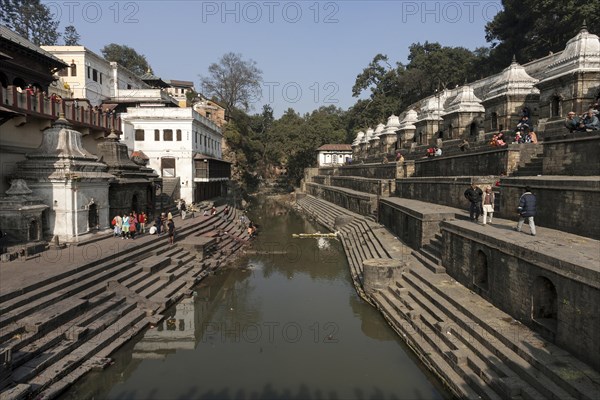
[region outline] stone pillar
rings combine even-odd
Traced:
[[[340,215],[335,218],[334,227],[335,230],[338,230],[350,223],[354,220],[354,217],[347,215]]]
[[[404,261],[393,259],[374,258],[372,259],[367,259],[363,261],[363,287],[366,294],[372,296],[377,290],[384,289],[392,284],[401,278],[401,274],[405,270],[407,265]]]

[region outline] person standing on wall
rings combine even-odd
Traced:
[[[473,222],[478,222],[478,219],[481,213],[481,205],[482,197],[483,193],[481,189],[473,182],[470,187],[464,193],[465,198],[470,201],[469,215],[470,213],[470,220]]]
[[[495,196],[492,191],[490,186],[486,186],[485,193],[484,192],[482,204],[483,212],[483,225],[486,225],[487,221],[488,213],[489,215],[489,222],[491,225],[494,211],[494,206]]]
[[[524,221],[528,219],[530,229],[530,233],[532,236],[536,236],[536,229],[534,221],[534,217],[536,213],[536,197],[531,191],[531,189],[528,185],[525,189],[525,193],[522,194],[519,201],[518,211],[519,215],[519,220],[516,228],[515,229],[516,231],[521,232]]]

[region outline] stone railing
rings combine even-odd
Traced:
[[[82,127],[110,132],[111,128],[120,134],[121,126],[121,119],[114,114],[103,112],[100,109],[96,110],[87,105],[78,105],[74,100],[68,99],[54,99],[42,96],[41,94],[32,94],[26,91],[19,92],[15,86],[9,86],[6,88],[2,87],[0,91],[0,105],[17,113],[52,120],[57,119],[62,112],[66,118],[75,128]]]

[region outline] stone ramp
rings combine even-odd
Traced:
[[[105,367],[110,361],[107,357],[120,346],[147,326],[162,320],[161,313],[184,296],[190,294],[193,287],[247,242],[247,232],[238,225],[235,214],[230,220],[221,219],[219,215],[177,222],[177,237],[196,234],[217,227],[228,232],[217,244],[210,257],[201,260],[177,245],[169,245],[166,237],[149,236],[127,242],[137,244],[127,251],[129,258],[118,256],[98,263],[91,267],[78,266],[69,283],[62,270],[31,285],[32,290],[16,290],[4,292],[0,308],[4,311],[1,318],[9,322],[2,326],[1,334],[3,339],[0,353],[8,362],[2,364],[0,391],[3,399],[32,397],[49,398],[55,397],[76,380],[92,369]],[[112,242],[122,242],[117,238],[110,238]]]

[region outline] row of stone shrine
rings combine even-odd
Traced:
[[[600,98],[600,41],[598,36],[588,32],[585,26],[575,37],[568,41],[564,50],[520,66],[515,60],[500,73],[454,89],[445,89],[412,105],[399,116],[393,115],[388,118],[387,123],[359,132],[352,144],[354,160],[395,152],[398,148],[408,150],[417,145],[435,145],[438,140],[463,139],[474,141],[483,140],[483,133],[514,129],[525,110],[538,135],[562,129],[564,119],[569,110],[581,115]]]

